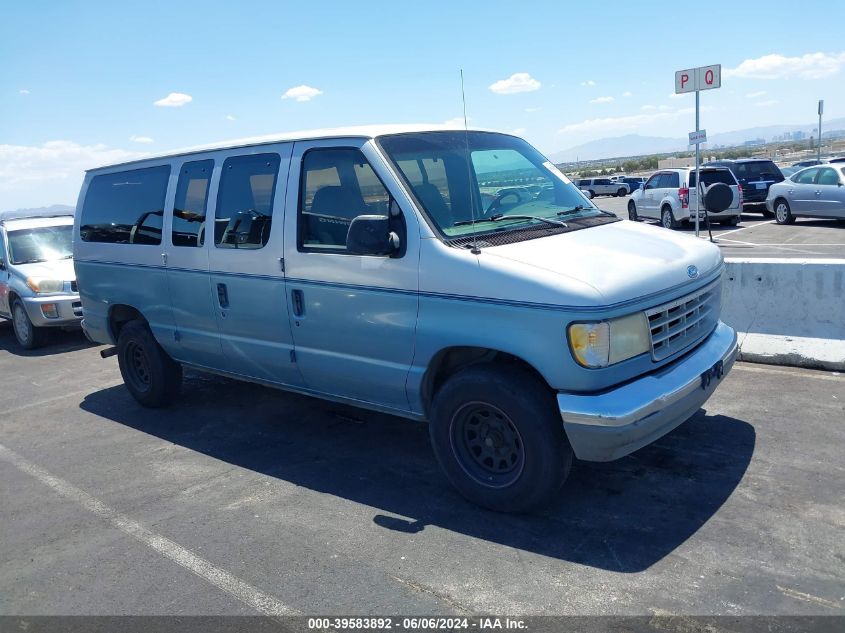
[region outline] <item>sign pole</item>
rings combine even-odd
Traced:
[[[699,237],[699,215],[701,191],[700,182],[700,143],[696,141],[695,148],[696,180],[695,231],[696,237]],[[700,130],[699,106],[700,100],[700,90],[695,90],[696,108],[696,129],[696,135],[697,137]]]
[[[824,101],[820,99],[818,106],[819,123],[818,128],[817,158],[818,162],[821,163],[821,155],[822,133],[822,118]]]

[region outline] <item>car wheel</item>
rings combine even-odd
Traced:
[[[791,213],[791,210],[787,201],[781,198],[780,198],[775,201],[775,219],[778,224],[792,224],[796,221],[794,217]]]
[[[595,198],[596,194],[592,189],[588,190],[588,191],[590,199],[591,199]]]
[[[639,221],[638,215],[635,202],[632,200],[630,200],[627,205],[628,211],[628,216],[629,220],[635,222]]]
[[[23,304],[20,299],[15,299],[13,307],[13,330],[17,341],[20,346],[26,350],[30,350],[38,348],[42,346],[47,342],[48,334],[46,328],[37,327],[33,325]]]
[[[522,369],[490,365],[477,365],[459,371],[442,386],[435,396],[430,424],[430,436],[435,455],[453,486],[468,500],[482,507],[501,512],[525,512],[547,503],[560,489],[567,477],[573,458],[572,450],[564,431],[552,392],[545,384]]]
[[[664,228],[671,229],[677,229],[679,225],[675,219],[672,211],[669,206],[663,206],[661,213],[661,224]]]
[[[137,319],[123,326],[118,337],[117,352],[119,366],[125,385],[133,397],[143,406],[153,408],[165,406],[173,401],[178,394],[182,384],[182,367],[170,358],[157,342],[145,322]]]
[[[627,190],[623,188],[619,188],[616,193],[617,197],[623,197],[627,195]]]

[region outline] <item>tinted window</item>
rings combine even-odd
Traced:
[[[351,220],[360,215],[376,215],[387,216],[391,197],[359,149],[311,149],[303,157],[300,191],[299,226],[299,246],[305,248],[336,251],[346,251],[346,239]]]
[[[261,249],[268,241],[271,230],[273,203],[280,160],[280,155],[273,153],[261,154],[228,158],[223,164],[217,202],[215,225],[215,245],[220,248],[251,249]]]
[[[646,183],[645,189],[653,189],[658,187],[662,174],[656,174],[651,177]]]
[[[754,162],[737,163],[733,165],[732,170],[738,179],[755,180],[764,179],[781,181],[783,177],[778,167],[771,161],[752,161]]]
[[[194,247],[203,245],[205,223],[209,186],[214,164],[214,160],[205,160],[184,163],[180,171],[174,205],[172,231],[172,242],[174,246],[185,246]]]
[[[821,168],[816,182],[820,185],[839,185],[839,179],[837,174],[835,170],[831,168]]]
[[[82,208],[80,223],[80,236],[83,241],[92,242],[148,244],[160,244],[163,211],[170,171],[170,166],[159,166],[96,176],[90,182]]]
[[[596,179],[595,182],[596,185],[610,185],[611,183],[610,179],[606,179],[602,178],[604,179]]]
[[[736,185],[737,183],[731,172],[728,170],[701,171],[701,180],[705,187],[717,183],[723,183],[732,186]],[[695,188],[696,184],[696,173],[694,170],[690,172],[689,179],[689,188]]]
[[[796,174],[793,178],[794,182],[802,184],[810,184],[814,183],[816,175],[819,171],[818,168],[810,168]]]

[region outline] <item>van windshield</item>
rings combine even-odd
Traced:
[[[21,264],[52,261],[72,258],[72,225],[68,225],[41,227],[7,231],[10,262],[14,264]]]
[[[417,200],[441,233],[450,238],[503,230],[534,224],[548,225],[579,218],[603,215],[556,167],[526,142],[516,137],[496,133],[451,131],[392,135],[379,138],[379,144],[407,182]]]

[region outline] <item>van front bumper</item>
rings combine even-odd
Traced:
[[[712,394],[722,379],[732,368],[737,356],[737,336],[733,329],[720,321],[710,336],[694,350],[679,360],[655,372],[614,389],[596,394],[580,394],[558,393],[557,400],[565,431],[577,458],[588,461],[611,461],[624,456],[656,440],[690,418]]]
[[[82,307],[78,293],[73,295],[51,295],[22,298],[23,303],[32,324],[37,327],[71,327],[80,325],[82,317]],[[55,305],[55,310],[44,310],[45,303]],[[47,314],[55,314],[55,316],[47,316]]]

